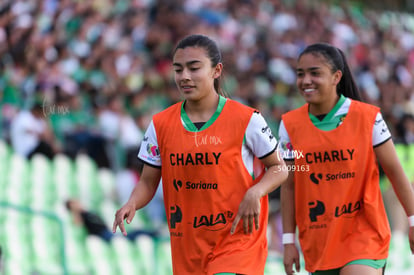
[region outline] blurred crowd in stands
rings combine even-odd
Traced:
[[[224,61],[224,81],[222,85],[229,96],[256,107],[262,112],[276,134],[281,114],[303,104],[302,100],[295,88],[295,65],[298,54],[308,44],[321,41],[334,44],[345,52],[366,101],[380,107],[396,141],[414,143],[413,117],[414,113],[414,15],[375,11],[357,6],[331,5],[321,1],[292,0],[74,0],[2,0],[0,6],[0,64],[1,138],[6,140],[20,153],[28,157],[36,151],[50,153],[62,152],[72,157],[81,152],[86,152],[101,166],[118,170],[125,166],[128,157],[135,157],[143,134],[153,114],[181,99],[173,81],[171,55],[177,40],[190,33],[203,33],[215,39],[222,50]],[[23,129],[31,129],[23,134]]]
[[[297,56],[308,44],[327,41],[343,50],[366,102],[379,106],[391,131],[404,167],[410,179],[414,182],[414,14],[377,11],[343,1],[291,0],[1,0],[0,5],[0,138],[7,141],[15,152],[29,158],[39,152],[52,159],[56,153],[63,153],[74,159],[79,153],[86,153],[95,161],[98,167],[109,168],[116,172],[118,203],[124,203],[138,179],[142,166],[136,157],[143,134],[153,115],[181,99],[175,85],[171,63],[172,52],[177,41],[191,33],[199,33],[211,36],[218,44],[224,57],[224,75],[222,86],[229,97],[260,109],[276,136],[280,117],[284,113],[305,103],[295,88],[295,67]],[[388,183],[384,178],[381,184],[392,218],[391,223],[398,239],[404,240],[406,232],[406,219]],[[271,233],[270,249],[280,254],[280,211],[279,196],[275,191],[270,198],[272,207],[270,215]],[[164,222],[162,194],[159,188],[155,198],[146,209],[155,227]],[[326,4],[329,2],[345,3],[340,5]]]

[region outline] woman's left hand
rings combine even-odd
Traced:
[[[239,206],[238,212],[236,217],[232,225],[230,233],[233,234],[236,230],[238,224],[241,219],[243,219],[243,224],[244,234],[248,234],[253,232],[253,225],[256,230],[260,229],[259,228],[260,201],[261,196],[254,188],[250,188],[246,193],[244,197]]]

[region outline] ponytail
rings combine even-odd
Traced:
[[[362,101],[362,100],[358,87],[355,82],[354,78],[346,60],[346,58],[342,50],[341,50],[337,48],[337,49],[340,54],[343,61],[342,76],[342,77],[337,87],[337,92],[339,95],[343,95],[350,98],[355,100]]]

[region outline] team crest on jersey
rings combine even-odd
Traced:
[[[293,147],[291,143],[292,142],[282,142],[280,143],[281,145],[281,149],[282,147],[283,151],[293,151]]]
[[[148,143],[146,147],[146,149],[148,153],[149,154],[153,156],[153,157],[161,155],[160,154],[160,152],[158,147],[152,144]]]

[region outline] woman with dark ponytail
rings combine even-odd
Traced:
[[[299,253],[295,243],[296,225],[298,228],[300,245],[304,256],[306,270],[315,275],[352,275],[356,274],[373,275],[383,274],[388,254],[391,234],[380,191],[378,161],[392,184],[400,201],[404,208],[410,225],[409,232],[410,249],[414,253],[414,192],[397,156],[390,132],[377,107],[361,102],[361,98],[343,52],[330,44],[319,43],[308,46],[300,55],[297,62],[297,88],[306,101],[305,105],[283,115],[279,131],[280,148],[290,172],[287,180],[282,186],[282,208],[284,255],[285,272],[293,275],[293,265],[299,270]]]
[[[220,88],[219,81],[223,67],[221,55],[216,43],[205,35],[189,35],[179,42],[174,52],[172,64],[177,87],[183,97],[182,101],[153,116],[140,148],[138,156],[144,163],[143,172],[127,203],[117,211],[113,227],[114,232],[118,226],[125,235],[124,220],[131,222],[136,210],[145,206],[153,197],[161,178],[165,205],[170,233],[173,273],[179,275],[208,275],[263,274],[267,257],[267,241],[268,193],[279,187],[287,177],[287,171],[281,168],[284,164],[276,151],[277,141],[263,117],[258,111],[233,100],[224,97]]]

